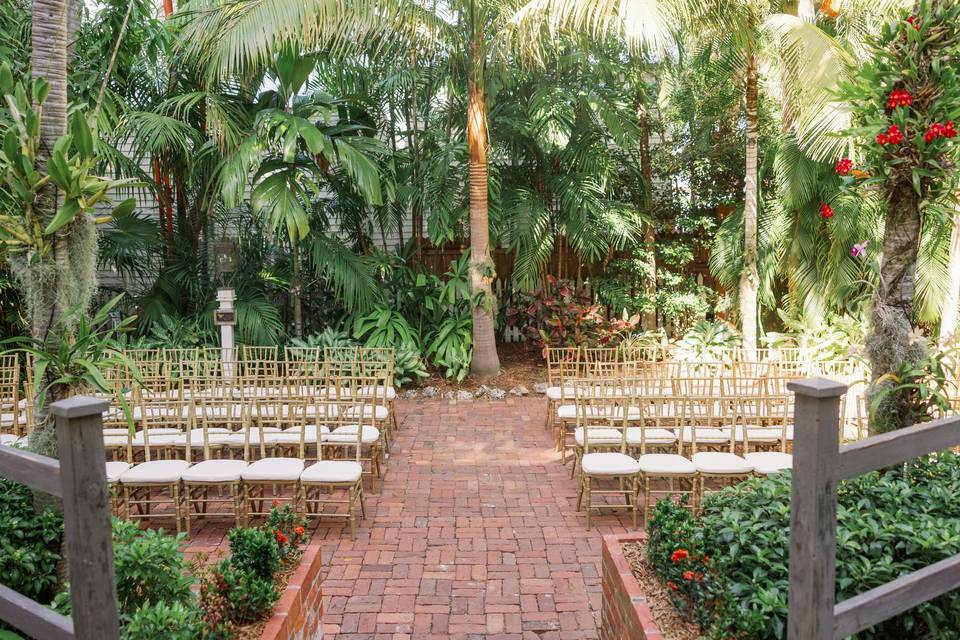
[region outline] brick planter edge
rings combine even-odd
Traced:
[[[320,544],[311,544],[306,547],[297,568],[290,577],[286,587],[275,607],[272,615],[261,635],[261,640],[322,640],[322,610],[321,577],[322,556]]]
[[[632,573],[630,564],[623,554],[621,545],[626,542],[645,540],[646,536],[643,532],[617,535],[603,535],[602,558],[602,603],[600,640],[662,640],[661,631],[654,621],[645,596],[639,583]]]

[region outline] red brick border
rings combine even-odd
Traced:
[[[319,640],[322,636],[322,615],[321,574],[322,558],[321,547],[319,543],[308,545],[295,572],[290,576],[285,591],[275,606],[273,614],[260,636],[262,640]]]
[[[663,636],[653,618],[639,583],[632,573],[629,562],[623,554],[621,545],[626,542],[642,540],[646,538],[645,533],[634,533],[603,536],[602,559],[602,603],[600,640],[662,640]]]

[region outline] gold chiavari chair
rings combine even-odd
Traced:
[[[576,379],[573,384],[578,426],[583,429],[583,453],[580,459],[580,482],[577,505],[577,512],[584,505],[586,513],[586,528],[590,531],[592,510],[627,508],[631,512],[634,528],[637,520],[637,506],[635,498],[637,494],[640,469],[639,463],[627,453],[626,431],[627,427],[626,413],[620,382],[612,380]],[[594,504],[593,495],[617,495],[624,499],[625,504]],[[606,442],[608,434],[619,434],[619,441],[615,443]],[[601,435],[602,445],[597,443],[590,430],[595,430]],[[598,488],[603,484],[612,482],[616,486],[612,489]],[[599,487],[594,489],[595,482]]]
[[[729,399],[721,401],[711,396],[691,396],[686,398],[684,404],[687,408],[686,419],[690,422],[689,426],[683,429],[683,439],[689,439],[692,454],[691,459],[697,471],[700,482],[699,493],[701,499],[707,487],[707,480],[714,480],[722,484],[744,479],[753,473],[753,466],[742,457],[735,454],[737,437],[735,412]],[[713,449],[708,451],[702,449]]]
[[[869,408],[866,397],[866,393],[868,386],[868,380],[858,380],[850,385],[846,393],[842,396],[840,415],[842,428],[841,433],[841,442],[853,442],[869,437]],[[953,404],[953,398],[951,397],[951,405],[958,406]],[[952,384],[949,380],[948,384]]]
[[[251,516],[265,516],[270,512],[266,504],[266,487],[271,487],[274,501],[286,502],[293,505],[295,510],[300,514],[301,508],[299,501],[299,478],[304,468],[305,450],[304,436],[307,417],[302,410],[303,404],[288,405],[284,420],[290,433],[297,433],[297,443],[282,447],[276,446],[265,447],[266,432],[260,431],[260,459],[252,460],[251,437],[255,428],[249,422],[246,429],[247,439],[244,457],[249,463],[241,475],[244,487],[243,494],[243,521],[248,523]],[[289,455],[292,448],[295,455]]]
[[[620,373],[621,365],[623,361],[620,356],[620,351],[617,347],[607,348],[603,347],[593,348],[589,348],[583,347],[580,352],[580,357],[584,364],[582,372],[584,377],[613,377]]]
[[[545,392],[548,402],[546,425],[548,429],[554,425],[557,407],[561,404],[567,404],[573,399],[572,386],[572,380],[581,376],[583,368],[581,361],[579,347],[548,347],[546,351],[547,371],[547,388]]]
[[[193,417],[189,407],[185,410],[180,401],[168,401],[144,405],[143,428],[128,440],[128,463],[131,467],[119,475],[118,481],[122,490],[123,510],[125,519],[153,519],[171,517],[170,515],[153,512],[153,506],[171,504],[177,532],[181,532],[182,500],[180,489],[181,476],[190,465],[189,461],[171,456],[174,441],[180,437],[189,438],[190,428]],[[143,462],[135,463],[134,448],[142,451]],[[159,429],[174,429],[182,435],[163,433]],[[153,427],[154,420],[168,427]],[[166,491],[166,497],[155,495],[159,491]]]
[[[228,440],[238,422],[242,425],[247,425],[243,404],[240,406],[239,417],[234,417],[235,405],[225,404],[216,398],[203,398],[197,401],[195,414],[201,426],[192,430],[187,442],[186,459],[192,462],[196,454],[194,449],[200,449],[200,461],[184,470],[181,477],[183,487],[184,511],[186,531],[190,533],[192,512],[196,513],[198,518],[219,514],[210,512],[210,505],[226,506],[225,515],[232,517],[236,525],[243,526],[243,493],[242,474],[248,465],[246,459],[232,459]],[[216,490],[216,497],[211,497],[211,490]]]
[[[304,469],[300,477],[300,498],[307,516],[343,518],[348,520],[352,539],[356,539],[356,506],[360,505],[361,517],[365,517],[365,503],[362,479],[364,473],[363,469],[364,432],[377,429],[374,423],[374,408],[378,403],[379,379],[375,377],[360,376],[343,378],[329,381],[329,386],[349,390],[337,399],[328,402],[326,416],[317,416],[316,442],[317,461]],[[346,504],[347,513],[330,512],[325,509],[328,505],[335,505]],[[336,491],[347,491],[347,499],[337,499],[332,496]],[[365,393],[367,388],[372,389],[372,393]]]
[[[689,495],[688,508],[695,512],[697,506],[698,475],[696,467],[691,460],[683,455],[684,445],[680,417],[683,413],[682,407],[683,399],[656,395],[631,398],[640,410],[639,427],[632,427],[639,430],[639,444],[631,447],[638,456],[643,505],[643,521],[646,528],[655,494],[666,495]],[[665,481],[668,485],[666,490],[654,489],[654,481]],[[677,489],[676,482],[687,482],[689,487],[686,491]]]
[[[744,460],[754,468],[754,473],[761,475],[771,475],[792,468],[792,455],[787,452],[793,412],[792,394],[771,394],[761,397],[744,396],[738,399],[740,417],[738,426],[742,429]],[[758,447],[763,447],[768,450],[751,450],[751,441]]]
[[[363,366],[360,375],[377,377],[382,379],[380,383],[382,387],[377,394],[379,402],[387,408],[390,422],[387,428],[387,443],[389,443],[390,432],[398,428],[395,411],[396,390],[394,386],[395,354],[395,348],[376,348],[364,347],[359,350],[359,358]]]
[[[21,401],[20,361],[17,354],[1,354],[0,359],[0,444],[6,445],[13,444],[18,441],[25,435],[27,426],[26,403]]]
[[[275,378],[280,377],[283,370],[283,363],[279,358],[279,348],[275,346],[255,346],[243,345],[240,350],[240,361],[241,367],[240,374],[245,378],[270,377]]]

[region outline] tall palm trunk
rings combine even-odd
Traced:
[[[755,54],[749,53],[747,59],[745,102],[745,128],[746,150],[743,265],[739,286],[739,304],[745,354],[746,359],[754,359],[757,343],[758,272],[757,263],[758,187],[758,82],[757,62]]]
[[[293,308],[295,337],[302,338],[303,334],[303,322],[301,288],[301,269],[299,251],[299,238],[295,236],[291,240],[291,252],[292,274],[289,290],[291,302]]]
[[[469,207],[470,227],[470,282],[474,300],[472,312],[473,322],[473,353],[470,372],[477,377],[489,377],[498,374],[500,365],[495,343],[494,319],[496,304],[491,285],[495,275],[494,264],[490,257],[488,209],[488,179],[487,148],[488,142],[487,119],[487,100],[483,84],[474,77],[468,81],[467,123],[467,138],[469,161],[470,203]],[[478,58],[476,43],[471,43],[472,68],[477,70],[482,63]]]
[[[949,250],[949,283],[941,310],[941,320],[939,334],[939,341],[942,346],[953,337],[957,329],[958,313],[958,306],[960,306],[960,205],[953,214],[953,222]]]
[[[641,132],[640,147],[641,172],[646,192],[644,205],[648,215],[652,215],[653,209],[653,184],[650,154],[649,127],[649,118],[645,104],[641,103],[639,110]],[[644,282],[644,295],[647,300],[653,300],[656,295],[657,286],[656,259],[656,233],[654,225],[650,222],[644,225],[644,246],[649,275]],[[641,325],[644,331],[655,331],[657,327],[657,317],[656,310],[642,312]]]
[[[38,162],[43,172],[55,142],[67,131],[67,52],[69,0],[35,0],[32,4],[32,52],[31,65],[33,78],[43,78],[50,84],[50,93],[42,108]],[[45,339],[50,328],[54,325],[60,310],[57,298],[57,277],[67,266],[68,255],[67,236],[69,224],[57,233],[54,242],[54,254],[57,263],[52,278],[47,278],[45,282],[31,283],[39,290],[34,293],[35,302],[31,311],[31,333],[34,338]],[[37,209],[43,212],[44,217],[51,218],[58,207],[56,188],[51,182],[38,195]]]
[[[867,395],[872,399],[885,387],[889,389],[893,383],[888,379],[880,380],[885,374],[897,371],[905,364],[918,362],[925,357],[926,348],[923,340],[917,337],[913,329],[913,310],[915,294],[917,259],[921,230],[920,199],[909,180],[888,185],[888,206],[885,223],[882,261],[880,269],[880,282],[873,301],[872,331],[866,341],[866,348],[871,366],[872,383]],[[872,413],[870,423],[870,433],[879,433],[914,424],[920,417],[906,390],[887,394]]]

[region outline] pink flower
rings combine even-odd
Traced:
[[[866,257],[866,254],[868,242],[864,241],[866,242],[854,244],[851,250],[851,256],[856,258],[857,257]]]

